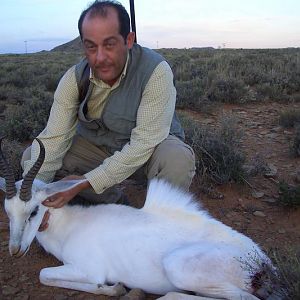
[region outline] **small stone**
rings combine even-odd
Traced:
[[[8,286],[4,286],[2,292],[4,296],[8,296],[15,295],[20,291],[20,288],[16,287]]]
[[[283,129],[279,126],[277,127],[275,127],[271,129],[271,132],[276,132],[277,133],[281,131]]]
[[[68,296],[61,294],[57,294],[59,295],[55,295],[54,299],[57,300],[64,300],[69,299]]]
[[[280,229],[279,228],[278,233],[283,234],[287,233],[286,232],[286,230],[284,229]]]
[[[267,130],[262,130],[264,131],[260,132],[260,134],[265,135],[269,133],[271,131]]]
[[[14,300],[29,300],[30,298],[28,294],[23,294],[22,292],[22,295],[19,295],[15,296]]]
[[[266,217],[266,215],[261,211],[256,211],[252,214],[255,216],[260,217]]]
[[[294,181],[299,184],[300,182],[300,171],[297,171],[295,175],[294,176]]]
[[[234,225],[238,227],[239,227],[243,224],[240,222],[234,222]]]
[[[29,280],[29,277],[25,274],[23,274],[19,277],[18,281],[23,282],[27,282],[25,281]]]
[[[275,139],[278,135],[275,133],[268,133],[270,134],[266,134],[266,137],[271,139]]]
[[[215,123],[215,120],[211,119],[205,119],[201,121],[203,124],[207,125]]]
[[[132,289],[130,292],[125,295],[121,297],[120,296],[120,300],[142,300],[146,299],[146,296],[144,292],[140,289]]]
[[[267,199],[262,199],[263,202],[272,203],[278,202],[277,201],[277,200],[273,198],[265,198]]]
[[[257,199],[260,198],[262,198],[265,194],[263,192],[257,191],[253,190],[255,191],[252,191],[252,196]]]
[[[268,170],[264,173],[264,176],[268,178],[270,177],[274,177],[277,173],[277,170],[276,166],[270,163],[267,166]]]

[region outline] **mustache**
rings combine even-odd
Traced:
[[[98,69],[105,68],[113,66],[113,64],[108,62],[102,62],[104,63],[99,63],[95,65],[94,66],[95,69]]]

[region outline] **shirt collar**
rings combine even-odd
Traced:
[[[101,80],[96,78],[93,73],[92,69],[90,67],[90,76],[89,78],[91,82],[100,87],[105,88],[117,88],[119,85],[121,81],[126,75],[129,62],[129,52],[128,50],[126,62],[122,72],[119,77],[117,81],[116,81],[112,87],[107,84]]]

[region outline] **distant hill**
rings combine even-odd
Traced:
[[[81,40],[79,36],[78,37],[72,40],[71,41],[64,44],[58,46],[52,49],[51,51],[55,52],[56,51],[62,51],[66,52],[77,51],[81,51],[82,49]]]

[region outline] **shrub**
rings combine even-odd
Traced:
[[[19,143],[15,141],[4,139],[2,143],[2,150],[4,154],[6,159],[11,166],[14,172],[15,177],[16,181],[22,178],[22,171],[20,163],[23,151],[24,151],[24,146],[23,146]]]
[[[280,113],[279,120],[279,124],[284,127],[287,128],[291,128],[296,126],[296,124],[300,124],[300,110],[298,109],[289,109]]]
[[[5,113],[5,121],[1,129],[1,133],[11,139],[14,139],[21,142],[32,139],[38,135],[42,130],[45,126],[48,118],[52,101],[52,97],[46,94],[45,93],[43,98],[39,98],[35,97],[30,101],[30,100],[25,101],[24,104],[13,107],[8,108]]]
[[[241,132],[236,129],[236,120],[232,117],[224,117],[219,129],[213,130],[206,126],[202,126],[197,122],[187,117],[181,116],[183,126],[185,130],[187,142],[191,145],[195,152],[197,172],[203,182],[213,182],[218,184],[222,184],[231,181],[235,181],[239,182],[243,180],[245,173],[243,168],[243,164],[245,161],[245,157],[241,150],[240,145]]]
[[[282,299],[289,300],[300,299],[300,249],[296,247],[286,247],[281,253],[277,250],[273,250],[270,256],[274,263],[276,267],[276,272],[275,276],[273,275],[274,281],[277,286],[277,295]]]
[[[261,292],[265,293],[264,299],[280,299],[289,300],[300,299],[300,252],[300,248],[287,246],[279,252],[278,249],[272,249],[268,254],[272,262],[272,265],[262,259],[259,253],[249,253],[247,259],[241,261],[243,268],[252,274],[252,282],[255,286],[262,287]],[[259,272],[260,276],[255,276]]]
[[[285,206],[292,207],[296,207],[300,206],[300,185],[296,186],[292,186],[288,184],[285,182],[280,182],[279,185],[279,192],[280,196],[279,199],[279,203]]]
[[[227,78],[229,79],[217,79],[213,81],[211,86],[208,90],[207,93],[207,97],[210,101],[228,103],[236,103],[243,102],[240,100],[242,100],[247,91],[244,83],[240,80],[232,78]]]
[[[297,125],[295,129],[295,136],[292,143],[291,148],[292,155],[296,156],[294,157],[299,157],[300,155],[300,125]]]

